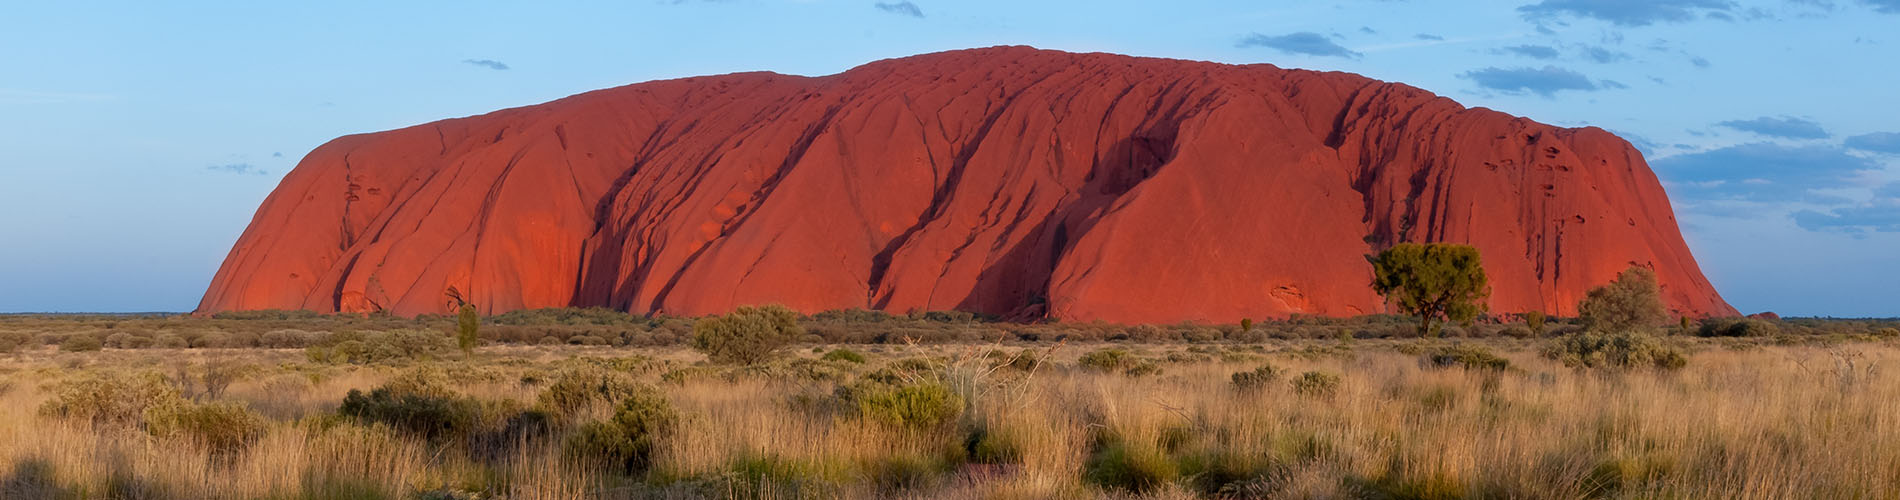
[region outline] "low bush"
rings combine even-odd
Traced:
[[[149,347],[154,341],[149,337],[123,332],[108,335],[103,342],[104,346],[113,348],[124,349],[137,349]]]
[[[0,354],[10,354],[15,353],[27,347],[33,342],[33,338],[30,333],[22,331],[0,330]]]
[[[862,354],[852,350],[843,348],[838,348],[824,354],[820,359],[826,361],[840,361],[858,364],[862,364],[866,362],[866,357]]]
[[[268,420],[240,404],[228,402],[221,403],[165,405],[152,408],[146,412],[146,430],[152,435],[163,438],[181,438],[189,440],[216,452],[227,453],[241,450],[262,437],[268,429]]]
[[[189,347],[189,343],[181,336],[174,334],[160,334],[154,339],[154,343],[152,347],[168,349],[183,349]]]
[[[306,348],[316,344],[324,338],[325,334],[293,329],[281,329],[267,332],[260,336],[259,346],[269,348]]]
[[[1535,335],[1541,335],[1545,329],[1546,315],[1540,311],[1533,310],[1522,314],[1521,316],[1524,321],[1525,331],[1530,334]]]
[[[1078,366],[1091,370],[1108,373],[1122,370],[1131,365],[1135,362],[1135,356],[1126,349],[1116,348],[1107,348],[1086,353],[1077,360]]]
[[[1433,348],[1422,356],[1421,363],[1426,366],[1434,368],[1447,368],[1453,366],[1460,366],[1468,370],[1499,371],[1508,370],[1511,366],[1510,361],[1493,353],[1490,349],[1482,346],[1463,343]]]
[[[804,335],[803,329],[799,326],[797,313],[783,306],[769,305],[756,307],[741,307],[726,315],[701,319],[693,325],[692,347],[708,356],[709,360],[718,363],[755,364],[770,360],[783,347]]]
[[[478,400],[461,397],[448,388],[440,372],[429,370],[416,370],[393,379],[368,393],[353,389],[345,397],[337,413],[365,423],[380,423],[428,439],[436,439],[470,435],[481,421],[483,406]]]
[[[556,375],[552,383],[538,396],[537,405],[558,420],[570,418],[598,405],[612,405],[635,394],[640,386],[629,376],[597,367],[583,365],[566,370]]]
[[[1147,360],[1137,360],[1122,371],[1124,375],[1132,377],[1138,377],[1154,375],[1161,373],[1162,369],[1160,365],[1154,362]]]
[[[182,360],[173,363],[173,373],[169,381],[176,386],[184,397],[194,400],[220,398],[231,384],[255,371],[255,367],[245,364],[233,362],[228,359],[212,359],[195,366]]]
[[[1111,439],[1085,460],[1083,472],[1085,481],[1099,486],[1141,493],[1153,491],[1171,483],[1179,477],[1180,473],[1176,463],[1155,446],[1129,442],[1118,439]]]
[[[1773,321],[1751,318],[1712,318],[1702,322],[1700,326],[1695,332],[1697,336],[1704,337],[1771,337],[1782,333]]]
[[[584,425],[568,438],[564,448],[571,457],[626,473],[642,473],[652,464],[653,454],[663,440],[670,436],[677,426],[680,417],[663,395],[650,388],[640,387],[619,403],[613,416],[605,421],[593,422]]]
[[[98,351],[102,349],[103,343],[96,335],[82,333],[69,336],[59,344],[60,351],[65,352],[85,352]]]
[[[335,333],[324,337],[306,349],[306,355],[312,362],[339,364],[363,364],[401,362],[432,359],[443,356],[454,349],[449,337],[441,332],[424,330],[400,329],[378,332],[355,331]]]
[[[892,426],[919,430],[942,429],[960,417],[964,408],[964,399],[945,384],[932,380],[908,382],[897,381],[892,383],[864,380],[854,384],[837,388],[837,396],[862,418]]]
[[[1182,454],[1178,459],[1180,476],[1196,491],[1213,498],[1259,498],[1255,496],[1243,494],[1242,490],[1252,481],[1269,476],[1276,471],[1275,464],[1264,454],[1253,454],[1237,452],[1223,447],[1207,447]]]
[[[842,464],[827,461],[822,465],[770,455],[744,455],[732,460],[726,471],[710,483],[698,496],[706,498],[723,498],[735,500],[796,499],[820,499],[839,498],[839,480],[848,473],[855,473]]]
[[[185,401],[176,388],[169,384],[163,376],[153,372],[133,374],[118,373],[94,376],[61,383],[54,389],[52,398],[44,402],[39,410],[42,415],[87,422],[97,426],[136,426],[142,424],[148,410],[160,407],[183,405]]]
[[[1301,396],[1320,399],[1329,399],[1335,396],[1341,383],[1340,375],[1315,371],[1308,371],[1295,378],[1291,382],[1292,390]]]
[[[977,425],[972,427],[965,440],[965,451],[970,462],[981,464],[1022,464],[1025,452],[1021,434],[1012,427],[999,425]]]
[[[1611,333],[1584,332],[1566,337],[1546,347],[1541,354],[1548,359],[1556,360],[1574,368],[1602,368],[1615,369],[1638,368],[1677,369],[1686,365],[1687,359],[1680,351],[1665,345],[1654,336],[1633,332]]]
[[[837,361],[817,360],[806,358],[798,358],[780,365],[771,366],[771,371],[778,372],[800,380],[813,381],[825,381],[836,382],[845,380],[851,373],[852,363],[847,361]]]
[[[1264,364],[1252,370],[1233,373],[1230,378],[1232,386],[1237,390],[1246,391],[1253,391],[1263,389],[1279,378],[1283,370],[1270,364]]]

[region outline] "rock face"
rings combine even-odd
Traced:
[[[1458,103],[1409,86],[1340,73],[1000,47],[887,59],[823,78],[751,73],[650,82],[586,93],[548,103],[335,140],[310,153],[267,199],[214,278],[199,310],[298,309],[351,312],[440,313],[465,299],[489,313],[522,308],[592,306],[699,316],[755,303],[781,303],[797,309],[967,310],[1010,317],[1123,322],[1230,321],[1301,314],[1350,315],[1385,311],[1363,256],[1399,241],[1459,242],[1480,248],[1493,286],[1490,311],[1574,314],[1579,298],[1632,264],[1655,269],[1672,310],[1689,315],[1733,315],[1686,249],[1664,191],[1634,147],[1600,128],[1564,129]]]

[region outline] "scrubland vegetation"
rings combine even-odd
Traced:
[[[542,498],[1891,498],[1900,489],[1900,389],[1882,369],[1900,359],[1900,321],[1739,319],[1671,319],[1651,272],[1634,267],[1581,301],[1582,318],[1484,315],[1485,277],[1469,247],[1410,244],[1378,256],[1379,289],[1415,317],[1306,318],[1225,325],[998,324],[966,313],[829,312],[806,317],[779,306],[742,307],[726,315],[689,320],[594,310],[529,310],[485,318],[466,305],[453,317],[390,318],[267,312],[195,317],[0,317],[0,498],[417,498],[421,499]]]
[[[1900,357],[1900,321],[1722,319],[1609,332],[1606,320],[1498,318],[1445,327],[1424,339],[1412,317],[1300,318],[1235,325],[1006,324],[954,312],[900,316],[852,310],[800,318],[769,307],[715,319],[648,318],[597,310],[528,311],[483,318],[472,351],[459,349],[469,331],[453,317],[353,317],[271,312],[210,317],[0,317],[0,497],[9,498],[1582,498],[1883,498],[1900,494],[1900,385],[1886,372]]]

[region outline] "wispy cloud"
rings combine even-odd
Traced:
[[[206,169],[210,171],[242,175],[267,175],[267,172],[249,163],[231,163],[229,164],[215,165],[207,166]]]
[[[1298,32],[1282,35],[1272,36],[1255,33],[1243,38],[1236,46],[1242,48],[1263,47],[1275,49],[1284,53],[1328,57],[1359,58],[1361,53],[1346,48],[1336,43],[1326,36],[1312,32]]]
[[[1747,120],[1731,120],[1718,123],[1716,125],[1769,137],[1789,139],[1824,139],[1832,136],[1820,124],[1808,120],[1792,117],[1761,117]]]
[[[880,2],[874,4],[875,8],[885,12],[918,18],[922,18],[926,17],[921,8],[907,0],[892,3]]]
[[[1705,17],[1709,13],[1725,13],[1735,8],[1734,3],[1724,0],[1543,0],[1535,4],[1522,6],[1517,9],[1525,18],[1536,21],[1568,16],[1597,19],[1621,26],[1645,26],[1657,23],[1669,23],[1686,22]]]
[[[1727,147],[1703,152],[1673,156],[1650,162],[1658,174],[1683,189],[1672,190],[1671,194],[1700,199],[1732,199],[1767,202],[1811,200],[1818,195],[1812,191],[1851,187],[1859,176],[1879,169],[1879,163],[1849,153],[1843,147],[1822,145],[1806,146],[1786,146],[1765,141]]]
[[[1845,143],[1847,147],[1859,150],[1879,153],[1900,154],[1900,133],[1892,132],[1877,132],[1854,136],[1846,139]],[[1900,183],[1889,187],[1900,188]]]
[[[1414,40],[1402,42],[1357,47],[1352,50],[1362,53],[1372,53],[1403,49],[1482,42],[1490,42],[1523,38],[1526,35],[1519,33],[1484,36],[1452,38],[1441,37],[1434,39],[1423,36],[1414,36]]]
[[[510,66],[500,61],[488,59],[466,59],[461,62],[467,64],[482,67],[494,70],[503,71],[511,69]]]
[[[1500,54],[1514,55],[1544,60],[1548,60],[1557,58],[1559,54],[1558,50],[1552,47],[1543,45],[1517,45],[1496,49],[1492,52]]]
[[[1804,210],[1792,214],[1798,226],[1813,231],[1826,231],[1852,233],[1873,232],[1900,232],[1900,182],[1888,184],[1875,190],[1871,199],[1854,205],[1833,208],[1824,212],[1811,210]]]
[[[1835,208],[1825,212],[1810,210],[1799,211],[1793,214],[1796,223],[1799,227],[1812,231],[1827,231],[1857,233],[1870,231],[1877,232],[1900,232],[1900,203],[1889,199],[1887,203],[1876,204],[1872,203],[1861,205]]]
[[[1604,47],[1589,45],[1585,45],[1579,48],[1579,51],[1584,58],[1590,61],[1602,64],[1606,64],[1618,62],[1629,59],[1631,56],[1627,53],[1610,49]]]
[[[1559,91],[1592,91],[1599,90],[1599,86],[1581,73],[1554,66],[1546,66],[1542,68],[1521,67],[1517,68],[1507,68],[1489,67],[1463,73],[1460,77],[1472,80],[1482,88],[1512,94],[1530,93],[1549,98]]]

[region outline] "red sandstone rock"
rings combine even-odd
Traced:
[[[754,303],[780,302],[805,312],[856,307],[894,311],[959,309],[1014,317],[1127,322],[1228,321],[1293,314],[1350,315],[1385,311],[1363,256],[1398,240],[1460,242],[1480,248],[1493,284],[1491,311],[1572,314],[1583,294],[1633,264],[1656,269],[1671,309],[1689,315],[1734,315],[1700,272],[1681,238],[1666,194],[1635,148],[1602,129],[1560,129],[1485,109],[1470,109],[1422,90],[1347,74],[1002,47],[885,60],[822,78],[751,73],[651,82],[592,92],[538,105],[335,140],[311,152],[264,203],[210,285],[200,311],[275,309],[436,314],[465,299],[488,313],[524,308],[591,305],[696,316]]]

